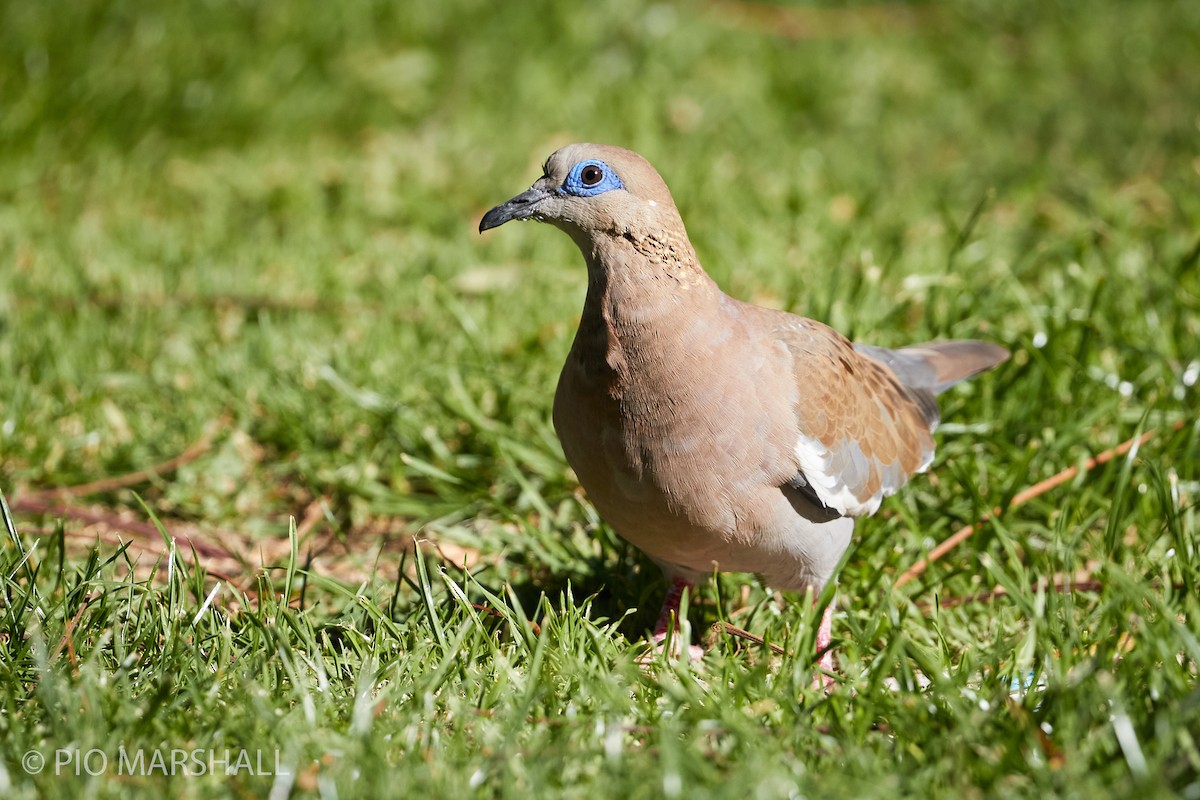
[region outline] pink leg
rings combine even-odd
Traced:
[[[681,601],[684,590],[694,588],[690,582],[680,577],[676,577],[671,580],[654,630],[655,639],[659,641],[673,626],[677,632]]]
[[[673,577],[669,586],[654,630],[653,641],[661,648],[669,632],[673,632],[671,654],[677,657],[682,654],[685,644],[682,640],[679,626],[680,606],[684,589],[690,590],[694,588],[692,583],[681,577]],[[686,645],[692,660],[700,660],[704,652],[702,648],[692,645]]]
[[[816,666],[824,672],[817,673],[813,682],[829,691],[834,685],[834,679],[825,672],[832,672],[834,667],[832,653],[830,646],[833,603],[831,602],[824,610],[815,639],[815,652],[820,654]]]

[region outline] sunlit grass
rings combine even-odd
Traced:
[[[13,509],[0,549],[0,795],[428,796],[1200,796],[1200,538],[1197,531],[1200,232],[1200,8],[1193,3],[982,3],[764,8],[732,4],[505,4],[461,1],[426,5],[11,3],[0,6],[0,486]],[[823,319],[859,340],[891,345],[948,336],[996,339],[1015,351],[1009,364],[945,395],[936,466],[861,524],[840,578],[834,627],[842,682],[831,696],[812,690],[811,607],[792,598],[780,604],[751,576],[720,576],[691,605],[693,635],[710,643],[702,664],[641,669],[636,661],[664,588],[656,570],[603,526],[565,464],[548,419],[553,387],[582,303],[585,272],[567,237],[531,224],[476,237],[479,214],[529,185],[549,151],[575,139],[619,143],[646,153],[671,185],[704,265],[732,295]],[[289,774],[191,777],[27,774],[23,755],[121,747],[277,750]],[[1158,433],[1142,446],[990,522],[908,586],[894,584],[938,542],[1029,486],[1147,429]],[[129,473],[177,456],[209,430],[212,445],[165,473],[89,496],[49,496],[48,490]],[[725,620],[783,647],[785,655],[707,629]],[[192,554],[186,536],[217,549]]]

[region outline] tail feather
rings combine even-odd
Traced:
[[[915,389],[923,389],[939,394],[959,382],[991,368],[1009,358],[1010,352],[999,345],[975,340],[955,340],[923,343],[894,350],[868,345],[855,344],[855,348],[865,355],[887,365],[906,386]]]

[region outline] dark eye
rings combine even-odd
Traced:
[[[596,185],[601,182],[604,177],[604,172],[599,166],[593,165],[586,165],[580,174],[581,180],[584,186],[591,187]]]

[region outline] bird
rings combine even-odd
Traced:
[[[818,594],[831,579],[851,540],[855,519],[875,513],[884,499],[931,465],[939,416],[936,394],[1009,358],[1007,348],[975,340],[936,341],[894,349],[854,342],[819,321],[740,301],[724,293],[702,267],[666,183],[650,163],[636,152],[611,145],[576,143],[551,153],[532,187],[486,212],[478,225],[481,233],[518,219],[548,223],[568,234],[582,253],[588,277],[582,316],[554,394],[553,423],[565,456],[594,507],[614,531],[660,566],[669,585],[652,637],[659,646],[677,627],[681,598],[714,571],[756,573],[772,588]],[[817,666],[827,685],[832,680],[831,603],[826,605],[815,637]]]

